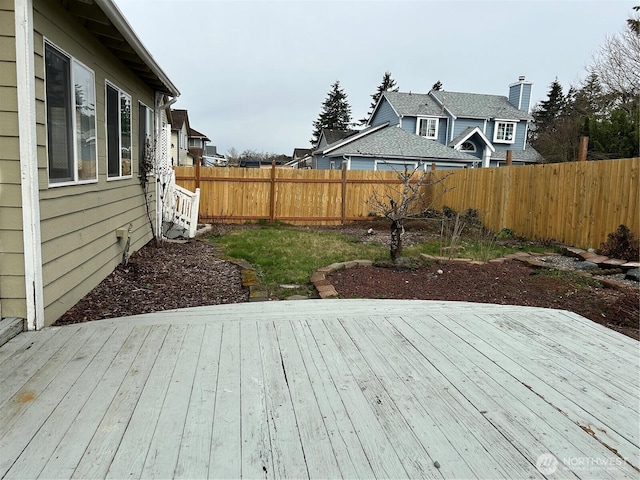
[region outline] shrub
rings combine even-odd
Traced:
[[[640,241],[634,238],[633,234],[628,227],[622,224],[618,227],[616,231],[608,234],[606,242],[601,244],[598,253],[611,257],[622,259],[639,261],[640,257]]]

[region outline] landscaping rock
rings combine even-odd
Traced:
[[[640,282],[640,268],[633,268],[635,269],[628,270],[625,275],[625,280],[630,280],[638,282]]]
[[[579,248],[573,247],[567,247],[563,249],[563,253],[564,255],[573,257],[577,258],[581,258],[580,254],[585,252],[584,250]]]
[[[287,297],[287,300],[293,300],[291,301],[302,300],[308,300],[309,298],[309,297],[301,295],[293,295],[289,297]]]
[[[599,268],[597,264],[589,261],[585,261],[583,262],[576,262],[576,263],[573,267],[574,269],[584,271],[590,271],[599,270]]]

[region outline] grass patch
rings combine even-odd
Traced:
[[[316,293],[310,282],[310,276],[316,269],[333,263],[361,259],[370,260],[374,262],[386,261],[390,259],[389,248],[376,242],[363,242],[357,238],[334,232],[282,225],[259,225],[248,228],[233,229],[222,235],[212,235],[208,240],[222,247],[227,256],[245,260],[255,267],[262,284],[266,286],[270,293],[280,298],[286,298],[294,294],[307,295]],[[456,249],[443,252],[443,245],[450,245],[438,239],[412,246],[403,248],[403,256],[418,260],[420,253],[438,256],[470,258],[485,261],[522,250],[536,252],[548,251],[549,247],[518,243],[513,245],[503,245],[493,237],[475,235],[469,228],[456,244]],[[283,284],[300,286],[294,289],[283,289],[278,286]]]
[[[310,288],[310,276],[316,269],[333,263],[358,259],[368,259],[374,261],[388,257],[388,251],[383,246],[372,243],[363,243],[341,234],[330,232],[323,232],[283,226],[262,226],[255,228],[235,229],[222,236],[209,238],[211,242],[221,246],[229,257],[245,259],[255,267],[262,282],[271,292],[276,292],[281,298],[296,294],[307,294]],[[277,287],[281,284],[300,284],[300,289],[283,290]]]

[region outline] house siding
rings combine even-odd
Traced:
[[[401,123],[400,125],[403,130],[409,133],[416,134],[417,122],[417,118],[415,117],[402,117]]]
[[[172,150],[171,152],[173,165],[184,165],[193,166],[193,159],[188,156],[188,144],[189,142],[186,120],[180,130],[172,130]]]
[[[399,123],[399,119],[397,115],[388,101],[383,97],[378,108],[371,119],[370,126],[376,126],[387,122],[391,125],[396,125]]]
[[[130,254],[151,240],[151,229],[147,218],[144,199],[138,178],[138,100],[147,105],[154,105],[154,92],[132,73],[56,3],[36,0],[34,4],[37,131],[44,296],[45,326],[54,322],[113,271],[122,260],[125,242],[116,238],[116,229],[131,227]],[[98,183],[49,187],[47,168],[43,40],[46,38],[94,71],[95,77],[98,156],[97,161]],[[107,80],[131,96],[132,112],[132,177],[107,181],[105,110],[105,84]],[[155,212],[155,198],[151,197],[150,211]]]
[[[18,113],[14,1],[0,1],[0,173],[0,318],[15,317],[26,318],[26,293],[24,275],[24,246],[23,237],[20,156],[18,132]]]
[[[463,118],[458,118],[454,124],[454,128],[453,135],[450,141],[454,139],[468,128],[478,127],[482,132],[484,125],[484,120]]]
[[[511,86],[509,92],[509,102],[515,107],[523,111],[528,112],[529,110],[531,98],[532,86],[530,83],[524,83]],[[522,98],[520,98],[520,93],[522,90]]]

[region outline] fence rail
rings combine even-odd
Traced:
[[[506,228],[527,238],[552,240],[586,248],[597,247],[621,224],[627,225],[636,237],[640,237],[640,158],[615,160],[431,172],[433,185],[425,187],[426,196],[433,199],[433,208],[440,209],[447,206],[457,211],[476,210],[483,223],[494,232]],[[190,191],[200,187],[200,221],[207,222],[283,221],[300,224],[338,224],[350,221],[367,219],[374,210],[370,202],[375,192],[397,196],[401,182],[395,172],[317,170],[192,167],[176,167],[176,182]]]

